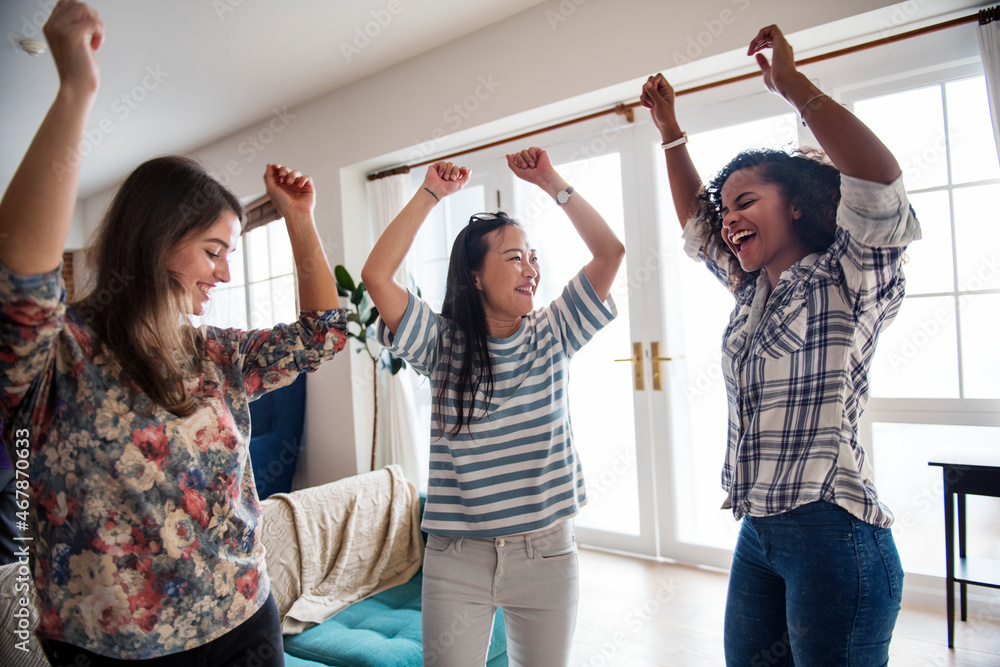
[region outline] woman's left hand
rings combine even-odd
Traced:
[[[508,166],[517,177],[544,189],[548,183],[558,176],[553,167],[547,154],[542,148],[532,147],[506,156]]]
[[[748,51],[748,55],[756,55],[757,62],[763,74],[764,83],[770,91],[785,96],[786,84],[790,77],[797,73],[795,65],[794,53],[792,48],[776,25],[771,25],[761,29],[751,42]],[[772,49],[771,63],[761,51],[768,48]]]
[[[303,214],[311,215],[315,205],[315,191],[311,177],[296,170],[291,170],[279,164],[268,164],[264,174],[264,179],[267,193],[274,205],[286,220],[290,217]]]

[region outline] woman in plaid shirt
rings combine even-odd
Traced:
[[[727,665],[883,665],[900,605],[903,574],[890,529],[892,514],[878,498],[867,457],[857,438],[857,425],[867,401],[867,376],[877,336],[897,312],[904,294],[903,252],[921,234],[902,185],[901,170],[893,155],[861,121],[822,92],[795,68],[792,50],[776,25],[763,28],[750,44],[748,55],[755,54],[767,88],[792,104],[822,146],[829,161],[817,152],[744,151],[704,187],[685,148],[686,139],[677,122],[672,88],[659,73],[644,85],[641,97],[663,139],[671,190],[689,256],[704,262],[735,296],[735,307],[723,339],[723,367],[729,399],[729,438],[721,482],[728,495],[723,507],[744,519],[732,563],[725,621],[725,649]],[[771,62],[760,51],[772,48]]]

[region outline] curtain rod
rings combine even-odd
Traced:
[[[634,109],[640,106],[640,101],[626,104],[619,104],[612,108],[599,111],[544,127],[472,147],[453,153],[437,157],[410,165],[401,166],[372,173],[367,176],[368,180],[375,180],[397,174],[407,173],[412,169],[457,157],[503,144],[611,114],[625,115],[629,123],[634,121]],[[891,36],[882,38],[796,61],[796,67],[812,64],[880,46],[969,23],[977,22],[981,25],[1000,19],[1000,4],[991,8],[981,10],[975,14],[958,18]],[[758,77],[760,72],[754,71],[674,92],[676,96],[691,94]]]

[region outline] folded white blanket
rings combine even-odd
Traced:
[[[419,497],[398,466],[390,465],[385,469],[286,494],[275,494],[262,502],[261,531],[266,553],[266,569],[282,620],[283,634],[295,634],[324,621],[351,604],[408,581],[422,565],[424,543],[421,535]]]

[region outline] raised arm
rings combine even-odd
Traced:
[[[686,224],[689,218],[697,212],[699,205],[698,196],[703,186],[686,146],[686,134],[682,132],[677,121],[674,103],[675,95],[673,88],[661,73],[650,77],[643,86],[640,101],[643,106],[651,110],[652,120],[660,134],[664,146],[671,146],[664,149],[667,171],[675,210],[682,229]]]
[[[604,219],[579,192],[573,192],[567,201],[561,206],[594,258],[584,268],[587,277],[601,301],[606,300],[625,254],[625,247]],[[570,186],[554,169],[546,152],[539,148],[533,147],[506,156],[508,165],[516,176],[539,187],[554,198]]]
[[[396,282],[395,275],[414,242],[415,236],[435,205],[446,196],[458,191],[468,182],[470,173],[468,169],[448,162],[438,162],[429,167],[422,186],[386,229],[374,246],[362,270],[361,277],[368,293],[387,328],[395,334],[406,310],[409,299],[407,289]]]
[[[294,257],[299,296],[299,306],[301,311],[315,311],[335,309],[341,307],[334,277],[322,247],[314,221],[315,191],[311,177],[277,164],[267,164],[264,179],[268,195],[284,219]]]
[[[83,134],[86,118],[95,100],[99,85],[99,76],[96,53],[103,39],[103,25],[96,11],[76,0],[58,0],[44,28],[44,33],[51,49],[60,80],[58,93],[11,181],[0,203],[0,261],[15,274],[32,275],[52,271],[59,265],[68,235],[77,194],[80,164],[78,150]]]
[[[764,77],[764,81],[769,90],[784,97],[799,113],[834,164],[843,174],[865,180],[887,184],[900,176],[901,170],[894,156],[870,129],[847,109],[835,102],[795,68],[794,53],[778,27],[772,25],[761,29],[749,46],[748,55],[755,55]],[[768,48],[773,49],[770,63],[761,51]]]

